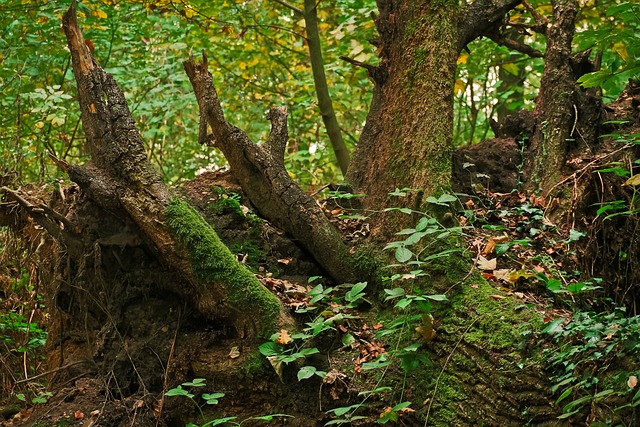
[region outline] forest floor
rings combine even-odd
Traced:
[[[119,425],[124,418],[135,420],[137,410],[148,409],[136,425],[144,425],[153,421],[149,414],[171,419],[169,426],[186,422],[181,413],[190,413],[188,399],[184,397],[163,397],[136,394],[120,399],[105,392],[108,378],[97,379],[77,378],[50,391],[45,384],[54,372],[47,370],[44,341],[48,333],[42,329],[53,316],[43,305],[30,278],[37,277],[37,271],[26,271],[18,258],[26,255],[14,237],[2,232],[4,261],[0,277],[0,331],[3,349],[0,359],[2,366],[2,394],[0,398],[0,417],[7,426],[30,425],[82,426],[99,425]],[[471,273],[478,271],[495,287],[495,300],[512,296],[540,313],[546,321],[571,318],[572,299],[581,298],[580,303],[588,304],[593,293],[585,292],[560,299],[556,297],[573,283],[582,283],[582,287],[598,285],[577,281],[578,255],[572,245],[583,236],[578,232],[554,226],[545,215],[545,207],[542,199],[515,192],[502,194],[485,191],[483,195],[464,200],[458,220],[464,228],[463,235],[473,262]],[[308,261],[286,257],[275,259],[258,267],[258,276],[291,310],[312,307],[310,292],[316,284],[307,282],[314,269]],[[334,357],[343,359],[342,365],[350,365],[351,375],[357,375],[363,365],[385,351],[385,345],[375,338],[375,331],[382,325],[365,321],[352,321],[348,327],[354,340],[345,344],[349,351]],[[297,397],[324,395],[326,409],[333,405],[332,401],[345,402],[360,391],[348,383],[336,369],[332,382],[311,381],[297,385]],[[225,412],[238,416],[240,420],[260,415],[255,408],[265,411],[278,400],[275,392],[266,390],[281,387],[271,379],[263,381],[258,390],[244,390],[242,403],[225,407]],[[217,175],[205,175],[189,183],[184,189],[196,206],[217,196],[207,192],[220,183]],[[326,212],[343,231],[354,233],[359,227],[359,220],[345,216],[345,210],[329,203]],[[211,344],[211,332],[188,324],[190,346],[201,351]],[[286,419],[280,421],[288,425],[314,425],[328,420],[324,414],[300,423]],[[228,351],[219,348],[206,356],[213,360],[230,359]],[[298,401],[294,406],[319,405],[317,401]],[[249,256],[248,252],[237,249],[239,258]],[[165,405],[168,400],[175,402],[181,399],[185,400],[178,405]],[[175,360],[172,365],[179,371],[180,360]],[[398,414],[411,419],[408,410]],[[304,264],[292,270],[288,264]],[[219,377],[216,384],[221,388],[224,382]],[[172,416],[166,411],[177,411],[178,415]],[[279,266],[280,270],[273,274],[274,266]],[[33,424],[34,419],[40,420],[41,424]],[[286,274],[287,267],[294,274]],[[7,259],[8,254],[17,258]]]
[[[377,387],[359,375],[364,367],[389,350],[377,331],[394,319],[378,319],[375,307],[359,294],[326,281],[318,288],[320,269],[284,235],[252,214],[239,188],[227,174],[206,173],[183,185],[179,191],[210,220],[223,241],[282,301],[304,323],[309,311],[325,297],[324,310],[342,315],[345,321],[335,326],[343,338],[320,344],[333,349],[330,355],[309,355],[328,368],[323,380],[310,369],[303,372],[310,377],[299,382],[301,369],[268,363],[264,356],[243,347],[242,340],[210,321],[182,313],[180,307],[156,307],[172,298],[141,303],[133,307],[126,323],[130,331],[143,328],[171,344],[172,360],[162,363],[153,390],[128,390],[116,372],[100,377],[79,374],[53,384],[60,366],[49,366],[47,350],[47,325],[57,324],[56,310],[46,306],[38,288],[39,272],[40,237],[21,238],[0,228],[0,426],[138,426],[161,425],[176,427],[202,420],[194,403],[187,395],[169,396],[165,393],[182,383],[185,389],[229,392],[226,398],[210,392],[207,406],[198,400],[207,418],[233,416],[244,425],[263,425],[259,417],[281,411],[296,417],[262,418],[268,425],[314,426],[340,420],[338,412],[326,412],[331,408],[347,407],[362,401],[358,393]],[[574,190],[583,187],[582,178],[594,181],[603,199],[589,199],[568,218],[558,219],[551,214],[559,202],[575,202],[571,194],[567,200],[549,200],[510,189],[518,185],[521,164],[521,148],[516,139],[498,139],[458,150],[454,160],[454,191],[473,196],[460,196],[457,217],[470,266],[467,278],[479,272],[491,285],[493,300],[514,299],[524,308],[537,312],[548,326],[566,324],[576,310],[598,310],[611,307],[611,301],[627,306],[628,314],[637,314],[638,248],[635,217],[626,213],[608,222],[583,213],[587,207],[592,211],[594,205],[620,208],[613,201],[628,177],[592,172],[619,158],[609,156],[629,142],[619,137],[597,152],[580,153],[570,162],[575,171],[569,178]],[[339,204],[350,202],[344,199],[319,202],[348,241],[355,242],[368,231],[364,220]],[[611,125],[610,133],[638,134],[639,89],[607,108],[615,115],[634,117],[631,127],[620,130]],[[382,398],[357,422],[370,426],[375,418],[395,416],[406,425],[416,425],[412,408],[387,408]],[[417,329],[412,341],[424,344],[438,339],[438,323]],[[52,188],[31,186],[23,190],[47,200]],[[261,372],[237,374],[239,363]],[[205,375],[213,384],[206,386],[192,380]],[[287,343],[290,338],[282,330],[275,342]],[[629,394],[636,385],[632,374],[627,381]],[[181,313],[176,319],[157,317],[165,311],[168,317]],[[35,242],[28,251],[24,242]],[[600,280],[605,274],[615,280]],[[629,259],[620,258],[628,249]],[[225,405],[214,405],[219,398]],[[158,356],[149,358],[157,364]],[[344,303],[347,297],[355,304]]]

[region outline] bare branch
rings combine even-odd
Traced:
[[[304,14],[303,10],[286,2],[282,0],[272,0],[291,10],[298,14],[302,15]]]

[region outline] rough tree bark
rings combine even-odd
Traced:
[[[571,68],[571,50],[578,4],[576,0],[558,0],[553,2],[554,17],[553,22],[547,29],[547,48],[545,56],[545,69],[541,82],[541,87],[534,113],[537,118],[536,128],[531,141],[525,175],[528,179],[527,185],[530,190],[542,190],[546,192],[557,183],[564,166],[567,151],[568,139],[574,137],[575,126],[572,130],[573,118],[577,118],[577,108],[574,102],[574,94],[576,90],[576,78]]]
[[[375,83],[370,111],[346,179],[359,193],[365,193],[364,208],[376,210],[389,206],[402,206],[420,209],[424,208],[423,195],[436,195],[450,190],[451,173],[453,114],[453,88],[457,57],[462,49],[469,43],[501,23],[506,12],[518,4],[520,0],[477,1],[461,9],[458,1],[429,2],[425,1],[398,1],[378,0],[379,14],[375,20],[379,35],[380,65],[368,69]],[[402,225],[387,216],[378,221],[372,233],[385,239],[400,229]],[[416,190],[412,197],[402,200],[390,200],[388,194],[396,188],[408,188]]]

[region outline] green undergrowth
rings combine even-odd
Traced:
[[[271,293],[266,290],[255,276],[243,266],[222,242],[209,224],[187,203],[175,198],[169,204],[165,212],[167,224],[188,253],[191,265],[199,281],[198,286],[211,286],[215,284],[224,288],[227,303],[234,311],[246,313],[255,319],[260,335],[268,335],[275,330],[279,318],[281,314],[281,306],[279,302]]]

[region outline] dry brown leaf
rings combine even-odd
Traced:
[[[496,236],[491,239],[496,243],[505,243],[509,241],[510,241],[510,237],[507,235],[505,234],[501,236]]]
[[[514,270],[506,269],[498,269],[493,271],[494,276],[498,279],[507,282],[511,281],[510,280],[510,276],[513,271]]]
[[[235,347],[232,347],[228,355],[231,359],[234,359],[240,357],[240,353],[239,348],[238,346],[233,346]]]
[[[492,239],[490,239],[484,247],[482,251],[482,255],[486,255],[484,256],[491,254],[495,252],[496,242]]]
[[[289,333],[286,329],[281,329],[279,336],[275,341],[276,343],[284,345],[289,344],[292,340],[292,339]]]
[[[84,413],[78,410],[74,413],[74,418],[79,420],[84,418]]]
[[[489,260],[484,257],[481,255],[479,255],[478,260],[478,268],[481,270],[495,270],[495,269],[497,265],[497,260],[496,258]]]
[[[495,295],[490,295],[490,297],[496,300],[501,300],[506,298],[506,297],[502,295],[494,294]]]

